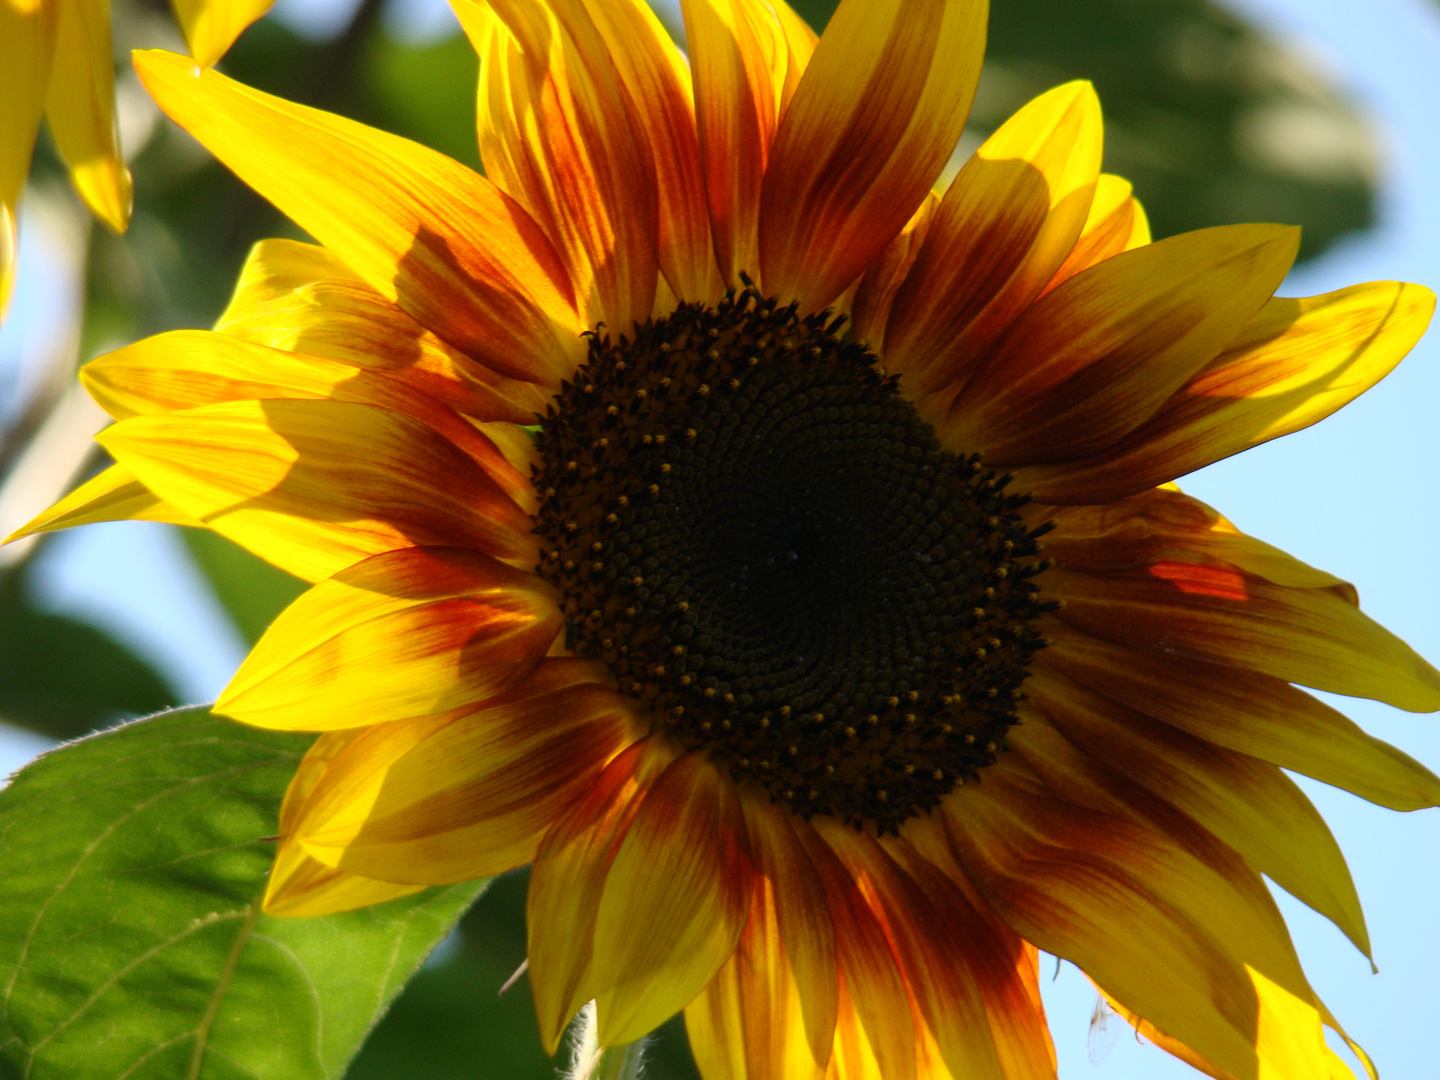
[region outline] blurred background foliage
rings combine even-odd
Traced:
[[[1284,221],[1303,225],[1302,259],[1312,258],[1344,235],[1370,226],[1374,212],[1379,139],[1324,67],[1205,0],[992,0],[989,52],[972,116],[952,168],[1025,100],[1065,79],[1090,78],[1107,113],[1105,168],[1133,180],[1158,236],[1234,221]],[[154,110],[129,69],[130,47],[183,47],[159,0],[115,0],[121,134],[135,174],[134,224],[121,238],[90,227],[67,189],[57,155],[42,141],[27,198],[63,221],[78,266],[77,332],[17,377],[14,357],[0,357],[0,528],[8,532],[104,463],[88,448],[99,420],[74,402],[73,373],[77,363],[145,335],[176,328],[208,326],[219,313],[246,252],[258,238],[301,234]],[[477,59],[455,26],[430,17],[427,33],[407,32],[396,0],[312,0],[306,9],[325,18],[267,17],[245,32],[220,67],[244,83],[407,135],[479,169],[473,128]],[[553,1077],[555,1064],[541,1054],[524,978],[502,997],[497,991],[524,958],[524,873],[499,879],[399,1000],[350,1071],[355,1080]],[[176,703],[176,690],[132,649],[90,624],[42,609],[33,584],[36,544],[0,549],[0,720],[59,740]],[[186,548],[243,639],[251,643],[303,586],[212,533],[186,534]],[[695,1076],[678,1020],[660,1033],[649,1075],[658,1080]],[[796,0],[796,9],[819,31],[834,10],[832,0]],[[684,42],[676,7],[658,8],[667,25]]]

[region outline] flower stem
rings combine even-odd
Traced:
[[[644,1050],[648,1037],[614,1047],[601,1047],[598,1042],[595,1006],[592,1001],[581,1010],[572,1029],[572,1062],[565,1074],[566,1080],[640,1080],[643,1072]]]

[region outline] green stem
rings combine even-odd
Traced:
[[[641,1039],[636,1041],[618,1046],[603,1048],[591,1074],[591,1080],[639,1080],[642,1072],[645,1040]]]

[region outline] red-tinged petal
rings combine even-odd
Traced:
[[[681,0],[694,88],[696,121],[715,256],[724,285],[739,286],[741,273],[760,281],[759,222],[761,188],[776,128],[800,75],[808,63],[813,40],[782,0],[772,4],[757,0]]]
[[[984,933],[978,918],[963,905],[948,904],[942,909],[869,835],[849,828],[834,819],[816,817],[811,824],[845,864],[881,922],[899,958],[908,990],[952,1077],[1005,1079],[991,1034],[984,1004],[967,953],[977,931]]]
[[[1041,662],[1026,685],[1030,708],[1037,710],[1073,745],[1176,807],[1237,852],[1248,864],[1334,923],[1369,958],[1370,943],[1360,902],[1340,848],[1321,816],[1299,788],[1275,766],[1205,742],[1075,684]]]
[[[551,0],[557,16],[577,38],[589,24],[603,38],[654,161],[659,213],[658,262],[676,300],[705,302],[719,299],[722,289],[712,245],[689,67],[649,5],[639,0]],[[666,314],[674,307],[673,301],[661,311],[657,303],[657,313]]]
[[[1078,238],[1065,261],[1042,291],[1042,295],[1077,273],[1113,256],[1151,242],[1148,222],[1142,206],[1132,195],[1132,184],[1118,176],[1101,173],[1098,178],[1089,214]]]
[[[1037,946],[1075,963],[1131,1009],[1242,1080],[1281,1075],[1296,1080],[1330,1080],[1319,1014],[1279,915],[1257,877],[1248,882],[1204,863],[1159,834],[1122,820],[1043,796],[1007,762],[987,770],[985,781],[953,792],[943,805],[943,820],[958,861],[997,913]]]
[[[112,48],[109,0],[70,0],[52,4],[58,9],[54,61],[57,77],[50,79],[45,109],[47,121],[56,145],[69,168],[74,186],[92,213],[116,233],[123,232],[129,223],[132,200],[131,176],[122,156],[115,113],[115,62]]]
[[[410,547],[373,556],[312,587],[280,615],[261,638],[216,703],[216,710],[248,724],[292,730],[330,730],[441,712],[493,698],[521,681],[536,667],[564,623],[555,590],[535,574],[518,570],[482,553],[460,548]]]
[[[1085,225],[1097,184],[1102,150],[1102,122],[1099,102],[1089,82],[1077,81],[1055,88],[1026,105],[988,138],[959,172],[941,202],[917,260],[895,299],[885,336],[887,364],[904,375],[907,396],[917,398],[964,380],[983,360],[990,345],[1038,295],[1067,257]]]
[[[542,1041],[547,1053],[554,1054],[569,1020],[596,992],[592,970],[596,920],[607,875],[645,797],[677,755],[662,736],[651,736],[632,745],[613,760],[590,789],[577,799],[546,833],[536,854],[527,900],[529,978],[533,992]]]
[[[1016,470],[1017,483],[1047,502],[1107,502],[1169,480],[1259,444],[1314,424],[1350,402],[1387,375],[1423,335],[1435,307],[1434,293],[1422,286],[1393,282],[1375,282],[1303,299],[1275,298],[1265,305],[1213,361],[1184,383],[1151,419],[1099,454],[1059,465],[1045,464]]]
[[[765,874],[757,874],[747,922],[734,954],[685,1010],[686,1033],[704,1080],[821,1080],[830,1055],[834,1024],[817,1062],[804,1018],[804,979],[796,974],[788,957],[783,930],[785,900],[777,894],[777,880]]]
[[[1216,662],[1337,693],[1380,700],[1411,712],[1440,710],[1440,674],[1399,639],[1329,589],[1285,588],[1227,565],[1164,561],[1133,571],[1111,574],[1090,574],[1054,568],[1045,574],[1046,595],[1067,602],[1057,617],[1078,630],[1115,643]]]
[[[283,239],[262,240],[252,248],[229,305],[214,327],[217,332],[240,340],[297,353],[328,358],[392,376],[468,416],[481,420],[529,424],[543,411],[556,387],[509,378],[470,359],[429,331],[398,306],[381,295],[325,248]]]
[[[168,503],[279,566],[307,580],[318,581],[372,554],[420,544],[467,546],[499,557],[533,565],[538,554],[528,517],[470,458],[429,428],[389,410],[355,403],[324,400],[270,400],[221,403],[173,413],[132,417],[102,432],[97,439],[145,485]]]
[[[909,821],[899,839],[882,838],[881,843],[953,924],[968,928],[965,949],[970,971],[978,985],[1004,1076],[1009,1080],[1054,1080],[1057,1058],[1046,1020],[1039,984],[1039,950],[1018,935],[986,905],[955,861],[941,822],[935,816]]]
[[[731,957],[746,921],[753,885],[744,819],[734,784],[702,750],[678,758],[650,789],[609,868],[595,921],[593,966],[600,1044],[617,1045],[638,1039],[689,1003]]]
[[[981,66],[988,8],[985,0],[841,0],[778,127],[766,171],[760,209],[760,259],[765,291],[819,310],[833,301],[897,235],[938,178],[964,127]]]
[[[932,192],[925,199],[907,224],[871,264],[858,283],[851,309],[854,339],[867,343],[876,353],[884,354],[886,327],[895,297],[913,266],[935,217],[940,198]]]
[[[1304,563],[1281,550],[1240,532],[1234,525],[1209,506],[1174,489],[1152,489],[1135,496],[1105,504],[1043,509],[1037,513],[1055,526],[1044,542],[1047,556],[1066,569],[1105,573],[1136,569],[1168,556],[1196,561],[1216,558],[1280,586],[1330,589],[1350,603],[1359,606],[1355,588],[1338,577]]]
[[[334,360],[298,354],[208,331],[180,330],[148,338],[94,360],[82,369],[81,380],[92,397],[116,419],[185,410],[216,403],[249,400],[300,399],[348,401],[386,409],[419,421],[472,458],[488,478],[523,511],[534,509],[534,493],[526,472],[517,470],[489,437],[477,431],[474,425],[403,378]]]
[[[199,527],[202,522],[165,503],[137,481],[126,467],[117,463],[83,484],[57,503],[0,541],[5,543],[38,533],[56,531],[78,525],[119,520],[144,520]]]
[[[924,1044],[923,1026],[917,1030],[897,956],[879,920],[852,875],[823,837],[810,824],[795,819],[790,823],[824,884],[834,926],[837,955],[841,971],[840,1017],[830,1069],[847,1080],[846,1061],[862,1061],[872,1053],[885,1080],[917,1080],[917,1057]],[[864,1034],[864,1052],[846,1032],[847,1000],[853,1005],[852,1021],[857,1015]]]
[[[1007,468],[1082,458],[1112,445],[1154,415],[1175,391],[1209,362],[1271,296],[1294,260],[1299,230],[1279,226],[1245,225],[1220,227],[1183,234],[1118,255],[1076,275],[1031,305],[999,339],[986,363],[952,400],[946,397],[926,406],[946,445],[985,454],[987,464]]]
[[[829,1059],[836,1024],[839,975],[834,926],[822,881],[786,818],[789,811],[765,798],[744,798],[751,849],[758,875],[768,884],[789,969],[793,970],[805,1031],[814,1061],[824,1066]]]
[[[1047,629],[1054,642],[1045,652],[1045,661],[1079,683],[1197,737],[1339,787],[1394,810],[1409,811],[1440,804],[1440,777],[1397,749],[1367,733],[1338,711],[1275,677],[1164,653],[1111,644],[1059,624]]]
[[[574,658],[545,661],[522,685],[439,728],[392,763],[348,758],[331,770],[347,766],[372,776],[378,791],[359,820],[332,804],[330,816],[320,810],[306,813],[296,829],[307,852],[342,871],[408,882],[441,884],[495,875],[532,861],[542,835],[562,811],[589,789],[609,761],[642,732],[635,705],[595,679],[605,672]]]
[[[135,65],[148,90],[166,112],[244,180],[325,245],[374,288],[454,347],[506,376],[552,385],[583,360],[582,330],[565,270],[549,241],[527,214],[488,180],[435,151],[354,122],[252,90],[174,54],[152,51],[135,54]]]
[[[456,10],[481,56],[482,78],[478,104],[480,150],[486,173],[545,229],[566,263],[584,325],[603,323],[624,334],[652,313],[657,273],[658,209],[653,159],[609,50],[583,6],[566,7],[518,0],[458,0]]]

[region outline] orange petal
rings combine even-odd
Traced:
[[[851,309],[854,339],[867,343],[877,353],[884,354],[886,327],[895,297],[914,264],[934,219],[940,198],[932,192],[926,198],[902,230],[872,263],[858,283]]]
[[[974,937],[985,932],[978,918],[962,904],[946,904],[943,909],[867,834],[850,829],[834,819],[817,817],[811,824],[840,857],[868,899],[900,959],[907,986],[951,1076],[977,1080],[1006,1080],[990,1031],[985,1007],[967,953]]]
[[[532,424],[556,389],[505,377],[459,353],[377,292],[324,248],[289,240],[273,239],[259,241],[251,250],[230,303],[214,327],[217,332],[247,342],[340,361],[401,380],[462,413],[480,420]]]
[[[338,256],[377,291],[460,351],[508,376],[553,385],[584,358],[571,289],[562,264],[539,227],[491,182],[437,152],[357,123],[255,91],[173,54],[150,50],[136,53],[135,66],[150,93],[167,113],[248,183]]]
[[[1184,234],[1118,255],[1073,277],[1035,303],[1011,324],[988,360],[948,407],[930,407],[947,446],[985,453],[987,464],[1006,468],[1076,459],[1108,447],[1152,416],[1177,389],[1210,361],[1274,292],[1294,260],[1299,230],[1280,226],[1246,225],[1214,228]]]
[[[839,976],[834,929],[824,885],[786,818],[788,811],[764,798],[743,799],[755,867],[772,899],[788,967],[793,973],[805,1032],[814,1062],[825,1065],[829,1058],[836,1024]],[[782,985],[772,983],[770,993],[781,996]],[[762,912],[761,919],[772,917]]]
[[[563,258],[575,291],[583,325],[603,323],[624,334],[651,314],[656,286],[658,214],[653,159],[607,46],[583,6],[523,2],[519,0],[461,0],[455,7],[481,56],[482,78],[478,104],[480,150],[486,173],[547,232]]]
[[[644,798],[676,756],[662,736],[651,736],[632,745],[613,760],[592,787],[572,804],[544,836],[536,855],[527,898],[527,914],[529,975],[545,1052],[554,1054],[568,1022],[579,1008],[596,995],[592,970],[596,921],[607,874]]]
[[[761,187],[777,125],[813,49],[813,36],[782,0],[681,0],[694,88],[696,121],[715,255],[724,285],[739,286],[741,273],[760,280],[758,229]]]
[[[595,923],[593,968],[601,1045],[617,1045],[638,1039],[689,1003],[731,957],[745,923],[753,886],[744,819],[734,784],[702,750],[678,758],[650,789],[609,868]]]
[[[885,336],[887,364],[904,375],[907,393],[914,399],[967,378],[1005,328],[1033,301],[1070,253],[1088,217],[1099,174],[1103,131],[1099,101],[1089,82],[1078,81],[1059,86],[1029,103],[992,134],[963,167],[946,192],[914,266],[895,299]]]
[[[200,521],[166,504],[136,480],[127,468],[117,463],[83,484],[57,503],[8,536],[2,539],[5,543],[38,533],[56,531],[78,525],[119,520],[149,520],[189,526],[202,526]]]
[[[564,623],[556,592],[537,575],[517,570],[481,553],[459,548],[409,547],[373,556],[314,586],[284,610],[257,643],[215,705],[216,711],[260,727],[324,731],[440,712],[492,698],[524,679],[538,664]]]
[[[822,1080],[823,1062],[829,1059],[834,1022],[832,1002],[831,1032],[817,1063],[803,1005],[804,979],[793,970],[784,942],[785,899],[776,892],[777,879],[757,873],[748,919],[734,954],[685,1010],[686,1033],[702,1075],[709,1080]],[[813,915],[808,911],[789,915],[792,920]]]
[[[1148,222],[1142,206],[1132,195],[1132,184],[1120,177],[1102,172],[1098,178],[1090,211],[1078,239],[1063,263],[1041,293],[1047,292],[1074,275],[1113,256],[1151,242]]]
[[[879,1075],[889,1080],[917,1080],[917,1048],[923,1048],[924,1028],[917,1029],[901,972],[901,963],[883,927],[854,877],[812,825],[792,818],[791,825],[825,886],[835,932],[836,947],[842,978],[840,1017],[830,1070],[849,1079],[844,1067],[847,1057],[863,1059],[871,1053],[879,1065]],[[861,1054],[852,1037],[845,1032],[844,1014],[852,1010],[863,1030],[865,1049]]]
[[[1075,963],[1129,1008],[1236,1076],[1252,1080],[1270,1076],[1328,1080],[1329,1070],[1319,1014],[1279,914],[1256,875],[1247,879],[1205,864],[1162,835],[1116,818],[1038,794],[1008,759],[986,771],[985,782],[954,791],[943,805],[943,820],[959,862],[997,913],[1037,946]]]
[[[819,310],[835,299],[896,236],[924,199],[951,154],[966,122],[983,55],[988,4],[985,0],[841,0],[777,130],[765,176],[760,213],[760,258],[765,291]]]
[[[70,0],[53,4],[58,9],[54,64],[59,76],[50,80],[46,101],[46,117],[56,145],[69,168],[75,188],[91,211],[114,232],[123,232],[129,223],[132,200],[131,177],[121,152],[114,97],[115,62],[112,48],[109,0]]]
[[[1118,574],[1087,574],[1055,568],[1044,574],[1045,595],[1067,601],[1058,617],[1077,629],[1111,642],[1212,661],[1332,692],[1381,700],[1411,712],[1440,710],[1440,674],[1400,640],[1331,590],[1281,587],[1227,565],[1166,561]]]
[[[1322,817],[1298,787],[1274,766],[1203,741],[1089,691],[1051,671],[1042,662],[1026,685],[1031,705],[1073,745],[1182,811],[1295,897],[1333,922],[1369,958],[1370,943],[1360,902],[1340,848]]]
[[[121,421],[96,438],[144,484],[172,505],[297,576],[314,582],[375,553],[421,544],[464,546],[533,566],[538,556],[528,517],[470,458],[429,428],[390,410],[356,403],[324,400],[270,400],[229,402]]]
[[[275,0],[171,0],[192,56],[199,65],[209,67],[217,63],[242,32],[267,12]]]
[[[1016,470],[1016,484],[1050,502],[1104,502],[1161,483],[1321,420],[1363,393],[1391,371],[1422,336],[1435,307],[1434,293],[1422,286],[1378,281],[1304,299],[1274,298],[1251,319],[1224,351],[1178,389],[1156,414],[1104,452],[1078,461]]]
[[[82,368],[81,379],[90,395],[116,419],[189,409],[211,404],[252,399],[326,399],[354,402],[383,408],[421,422],[466,454],[523,510],[534,509],[534,495],[527,470],[521,474],[489,437],[404,378],[342,362],[293,353],[207,331],[181,330],[151,337],[96,359]]]
[[[427,884],[441,884],[495,875],[532,861],[543,833],[561,812],[592,785],[607,763],[641,732],[635,704],[594,679],[604,671],[572,658],[546,660],[522,685],[450,721],[394,760],[347,753],[331,772],[348,770],[367,780],[363,814],[337,801],[308,809],[295,830],[307,852],[325,863],[353,873]]]
[[[1179,656],[1111,644],[1059,624],[1046,628],[1054,643],[1044,652],[1045,661],[1076,681],[1199,738],[1332,784],[1393,810],[1408,811],[1440,804],[1440,777],[1394,747],[1371,736],[1338,711],[1275,677]]]

